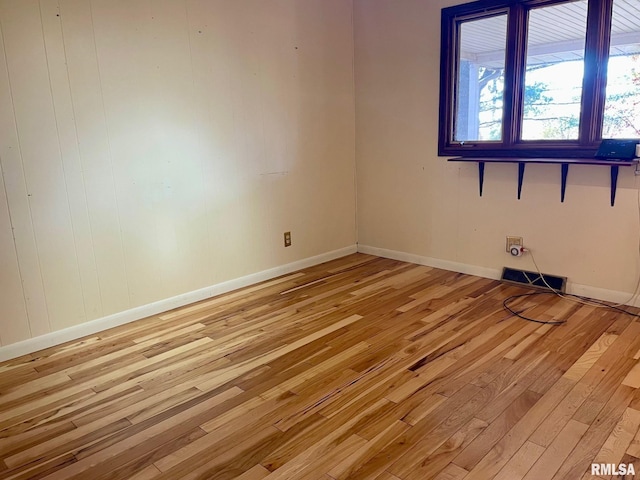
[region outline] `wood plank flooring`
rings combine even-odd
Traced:
[[[37,353],[0,364],[0,479],[124,479],[128,480],[173,479],[306,479],[456,480],[487,479],[563,480],[591,478],[590,463],[633,463],[640,474],[640,324],[632,316],[574,303],[551,295],[519,300],[516,307],[539,319],[569,318],[563,326],[541,325],[514,318],[502,309],[504,298],[527,290],[495,281],[359,254],[344,258]]]

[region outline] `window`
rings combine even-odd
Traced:
[[[628,2],[615,1],[613,5],[613,11],[606,94],[603,124],[603,138],[619,138],[640,137],[640,24],[640,2]]]
[[[582,97],[588,0],[584,0],[532,9],[529,13],[527,36],[526,62],[524,80],[524,95],[522,133],[522,140],[577,140],[579,136],[578,122]],[[549,37],[550,29],[554,34],[554,41],[550,44]]]
[[[507,26],[507,14],[502,15],[479,19],[477,21],[461,23],[459,33],[460,44],[458,65],[456,105],[455,138],[457,142],[502,140],[504,80]],[[482,44],[485,50],[490,50],[483,60],[478,61],[478,57],[482,52],[477,48]],[[482,43],[477,42],[482,37]]]
[[[442,24],[439,155],[535,157],[592,157],[602,138],[640,138],[640,2],[636,0],[483,0],[443,9]]]

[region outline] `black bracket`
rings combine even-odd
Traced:
[[[593,165],[606,166],[610,167],[611,182],[610,187],[610,198],[611,206],[615,205],[618,178],[620,166],[636,166],[636,173],[640,173],[640,165],[637,159],[633,160],[606,161],[601,159],[579,158],[568,158],[564,160],[539,158],[531,159],[519,158],[515,159],[507,158],[489,158],[460,157],[449,159],[449,161],[474,162],[478,163],[479,182],[479,195],[483,195],[485,172],[485,163],[518,163],[518,175],[517,198],[521,199],[526,163],[549,164],[561,164],[561,203],[565,200],[569,167],[571,165]]]
[[[566,190],[567,178],[568,174],[569,166],[567,163],[563,163],[562,165],[561,163],[561,202],[564,202],[565,198]]]
[[[617,187],[617,182],[618,178],[619,168],[617,165],[613,165],[615,166],[611,166],[611,206],[614,206],[615,202],[616,193]]]
[[[523,162],[519,162],[518,165],[518,199],[521,199],[521,194],[522,188],[525,169],[526,164]]]

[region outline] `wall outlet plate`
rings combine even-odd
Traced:
[[[511,253],[511,248],[514,246],[523,247],[523,237],[515,236],[507,236],[506,239],[506,251],[507,253]]]
[[[291,232],[284,232],[284,246],[287,247],[291,246],[292,245]]]

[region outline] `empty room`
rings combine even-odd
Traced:
[[[209,479],[551,480],[640,478],[640,11],[636,0],[0,0],[0,479],[94,480]]]

